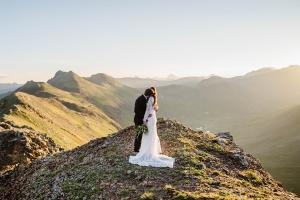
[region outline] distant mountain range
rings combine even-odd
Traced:
[[[299,144],[300,132],[300,115],[298,115],[300,102],[300,66],[291,66],[286,68],[275,70],[263,70],[232,78],[213,77],[203,80],[195,87],[177,86],[174,85],[158,88],[159,93],[160,115],[177,119],[195,128],[199,128],[209,130],[216,132],[221,131],[230,131],[235,136],[237,143],[244,147],[247,151],[254,153],[262,162],[266,168],[271,170],[274,176],[279,178],[285,185],[293,191],[300,193],[300,179],[299,175],[300,167],[300,157],[298,156],[300,152]]]
[[[21,84],[13,83],[0,83],[0,99],[4,97],[5,96],[6,96],[11,92],[22,86]]]
[[[173,77],[172,75],[172,78],[163,79],[147,78],[132,77],[122,78],[118,78],[117,80],[121,82],[123,84],[133,88],[143,88],[152,87],[150,86],[158,87],[172,85],[180,85],[193,86],[197,84],[201,81],[205,79],[205,77],[183,77],[185,78]]]
[[[230,131],[234,136],[238,144],[259,158],[264,166],[290,190],[300,194],[300,179],[299,175],[300,161],[299,153],[300,123],[300,66],[290,66],[282,69],[263,68],[238,77],[226,78],[216,76],[206,77],[194,77],[180,78],[174,77],[170,80],[159,80],[135,78],[126,78],[116,79],[104,74],[97,74],[90,77],[82,77],[72,72],[57,72],[54,77],[46,83],[29,82],[7,97],[3,98],[0,102],[0,116],[3,121],[10,121],[17,125],[25,125],[46,134],[62,147],[69,149],[85,143],[94,138],[103,136],[116,131],[123,127],[132,124],[134,99],[147,87],[157,86],[159,97],[159,116],[167,117],[178,120],[196,129],[209,130],[215,132]]]

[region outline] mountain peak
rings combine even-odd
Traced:
[[[52,79],[48,80],[48,83],[60,89],[71,92],[80,92],[79,84],[78,82],[81,78],[75,73],[71,71],[67,72],[61,71],[56,72],[55,75]]]
[[[93,83],[98,85],[102,85],[107,84],[115,86],[119,86],[120,84],[117,80],[110,76],[106,74],[102,73],[96,73],[98,74],[90,75],[92,76],[85,78],[89,81]]]
[[[285,68],[282,68],[282,70],[284,70],[292,72],[296,71],[299,72],[300,70],[300,65],[291,65]]]
[[[167,80],[174,80],[179,79],[179,77],[173,74],[170,74],[167,76]]]
[[[64,71],[60,70],[56,72],[54,78],[57,76],[66,75],[75,75],[75,73],[74,72],[70,70],[71,71]]]
[[[31,94],[41,91],[42,91],[46,83],[42,82],[37,82],[30,80],[32,81],[27,81],[23,86],[18,89],[17,90],[17,91],[24,92]]]
[[[205,79],[198,83],[200,84],[197,85],[202,86],[209,86],[220,83],[221,82],[226,80],[227,79],[219,76],[214,75],[212,76],[208,77],[210,78]]]
[[[142,167],[128,163],[128,156],[133,154],[132,142],[135,137],[134,126],[129,127],[107,137],[94,140],[87,144],[70,151],[60,153],[54,156],[38,160],[26,168],[21,167],[4,177],[0,177],[0,199],[34,199],[41,198],[46,199],[50,198],[57,199],[63,198],[68,199],[124,199],[157,199],[242,199],[250,198],[257,199],[294,199],[295,195],[284,190],[281,185],[266,172],[255,158],[247,154],[234,143],[232,137],[229,133],[223,133],[215,134],[207,132],[195,131],[174,121],[168,120],[159,120],[157,125],[164,154],[169,155],[175,158],[175,165],[173,169],[148,167]]]
[[[244,75],[249,77],[250,76],[264,75],[262,74],[264,74],[275,71],[277,69],[269,67],[264,67],[266,68],[263,68],[249,72]]]

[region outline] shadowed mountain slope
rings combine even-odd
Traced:
[[[300,66],[292,66],[290,67],[277,70],[273,70],[257,75],[245,76],[230,78],[212,77],[202,81],[195,87],[177,86],[176,85],[163,87],[158,88],[161,112],[166,116],[179,119],[196,128],[202,126],[211,130],[227,130],[232,127],[243,123],[240,120],[244,121],[257,114],[266,113],[287,108],[298,105],[300,101]],[[236,134],[242,135],[242,132]]]
[[[266,115],[253,121],[246,126],[245,134],[248,135],[248,141],[246,145],[244,145],[245,149],[250,150],[257,157],[262,160],[265,167],[270,172],[284,184],[290,191],[299,192],[300,188],[299,182],[300,178],[300,159],[299,155],[300,151],[300,106],[296,106],[282,111]]]
[[[295,195],[287,192],[264,170],[256,159],[235,145],[230,134],[225,133],[219,134],[205,133],[192,130],[178,123],[171,121],[159,120],[158,125],[158,130],[161,140],[164,154],[176,157],[174,169],[162,168],[142,167],[128,163],[128,158],[132,153],[133,142],[135,135],[133,127],[127,128],[106,138],[97,139],[73,150],[61,153],[38,160],[26,167],[19,167],[14,171],[6,174],[0,178],[0,199],[122,199],[242,199],[298,199]]]
[[[0,95],[0,99],[9,95],[11,93],[9,92],[5,93],[1,93]]]

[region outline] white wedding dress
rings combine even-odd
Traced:
[[[157,132],[157,127],[156,122],[157,124],[156,112],[153,106],[154,98],[150,97],[147,103],[147,106],[144,118],[144,122],[150,114],[152,116],[148,118],[148,120],[147,124],[148,132],[143,134],[141,145],[139,152],[136,156],[130,156],[129,158],[129,162],[133,164],[136,164],[142,166],[163,167],[168,167],[173,168],[174,163],[175,159],[161,154],[161,147],[159,138]]]

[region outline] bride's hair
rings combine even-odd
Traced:
[[[151,95],[154,99],[154,101],[153,105],[157,105],[157,91],[155,87],[152,87],[150,88],[152,93],[151,93],[150,97]]]

